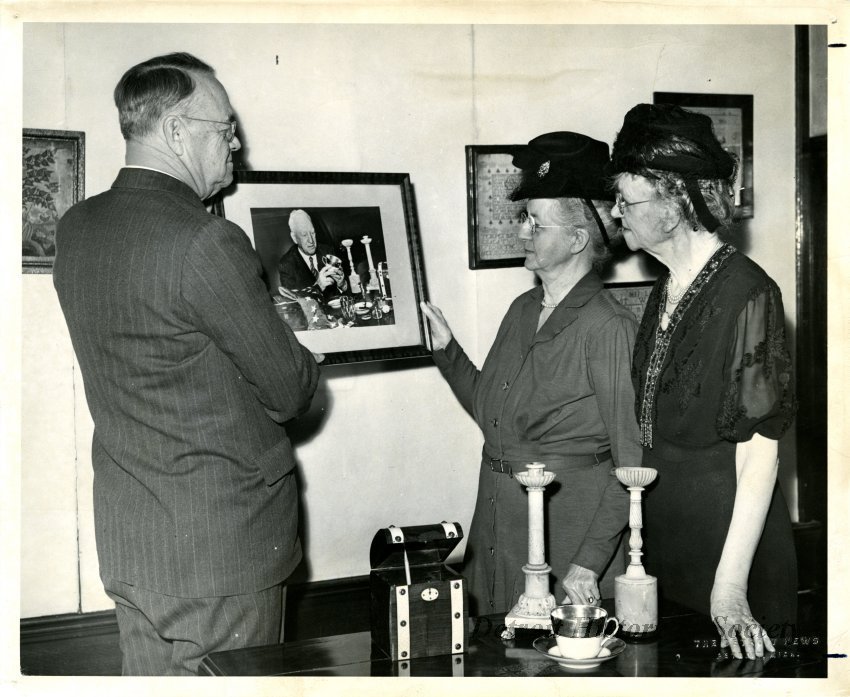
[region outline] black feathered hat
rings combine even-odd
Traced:
[[[672,104],[638,104],[627,112],[622,126],[614,143],[610,167],[610,173],[630,172],[637,175],[648,168],[672,172],[681,175],[700,221],[712,232],[719,224],[708,209],[697,182],[701,179],[723,179],[732,182],[738,169],[735,158],[724,150],[714,133],[711,119],[707,115],[687,110]],[[668,154],[660,154],[660,146],[669,145],[673,139],[688,141],[690,152],[679,152]]]

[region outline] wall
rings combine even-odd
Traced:
[[[545,131],[569,129],[611,142],[627,109],[658,91],[747,93],[755,95],[755,218],[745,226],[745,249],[780,283],[790,324],[795,316],[793,26],[749,26],[263,25],[25,24],[23,122],[26,127],[86,131],[86,193],[91,196],[109,187],[124,158],[111,89],[127,67],[152,55],[177,50],[188,50],[215,66],[237,112],[247,160],[252,169],[408,172],[414,185],[430,298],[443,309],[470,357],[481,363],[508,302],[534,282],[525,269],[468,271],[467,254],[464,145],[523,142]],[[375,531],[388,524],[411,525],[451,519],[468,528],[474,500],[480,435],[433,367],[397,363],[326,367],[313,408],[295,436],[300,469],[308,562],[299,577],[320,580],[368,573],[368,545]],[[23,364],[22,617],[110,608],[98,579],[91,513],[90,421],[77,368],[49,276],[23,276]],[[613,280],[641,278],[641,260],[632,258],[614,270]],[[783,478],[792,506],[795,498],[793,449],[784,455]]]

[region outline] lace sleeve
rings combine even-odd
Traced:
[[[783,307],[779,290],[773,283],[767,286],[754,290],[748,302],[737,318],[727,361],[726,377],[727,381],[720,412],[716,424],[719,435],[726,440],[740,442],[749,441],[756,432],[767,438],[778,440],[791,424],[796,408],[790,355],[786,344]]]

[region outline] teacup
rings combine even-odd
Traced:
[[[552,627],[560,654],[566,658],[583,659],[596,657],[600,652],[603,643],[618,631],[620,622],[614,617],[608,617],[607,610],[593,605],[560,605],[551,612]],[[613,629],[606,633],[609,622],[613,624]]]

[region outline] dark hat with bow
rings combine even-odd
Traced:
[[[523,170],[522,182],[510,195],[511,200],[550,198],[577,198],[583,200],[589,207],[600,229],[604,241],[607,245],[609,241],[605,228],[591,199],[612,200],[612,195],[606,183],[607,166],[609,161],[609,149],[607,144],[579,133],[560,131],[541,135],[533,139],[526,146],[518,146],[512,150],[514,166]]]
[[[626,114],[622,127],[614,143],[610,168],[612,173],[627,172],[638,174],[647,169],[663,170],[681,175],[698,217],[708,230],[713,231],[720,225],[708,209],[698,185],[698,180],[734,180],[737,169],[736,159],[724,150],[714,133],[711,119],[707,115],[687,110],[672,104],[638,104]],[[676,141],[686,145],[689,152],[669,152]],[[659,149],[667,150],[669,154],[660,154]]]

